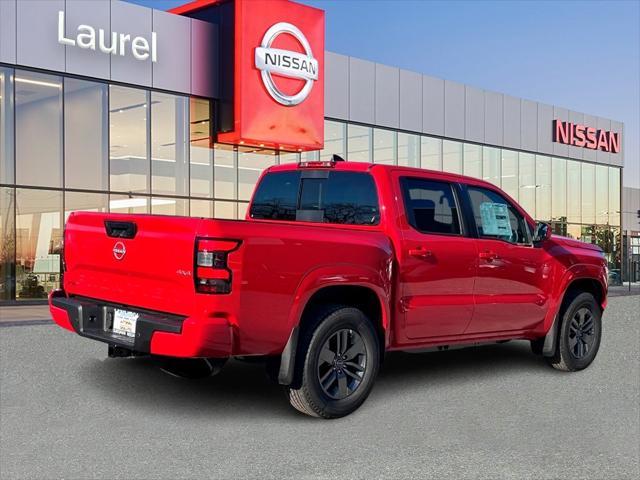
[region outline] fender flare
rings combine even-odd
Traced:
[[[380,303],[382,315],[381,324],[384,334],[384,346],[388,345],[390,330],[389,326],[390,316],[389,299],[391,295],[391,282],[380,278],[380,274],[371,268],[349,264],[339,265],[341,273],[336,275],[336,266],[324,267],[319,267],[307,273],[296,290],[294,301],[289,318],[289,325],[292,331],[282,352],[278,377],[278,383],[282,385],[291,385],[294,381],[296,361],[302,315],[309,301],[316,293],[325,288],[335,286],[352,286],[368,288],[374,292]]]
[[[607,285],[606,274],[600,266],[589,264],[576,264],[569,268],[564,274],[556,301],[555,311],[552,324],[544,337],[542,351],[542,355],[546,357],[551,357],[555,355],[557,347],[557,340],[561,323],[560,315],[563,302],[570,287],[575,281],[582,280],[589,280],[598,282],[603,294],[603,300],[602,309],[606,305]]]

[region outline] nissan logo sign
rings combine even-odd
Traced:
[[[318,79],[318,62],[313,56],[310,45],[306,38],[298,28],[290,23],[280,22],[269,28],[265,34],[261,44],[255,51],[255,65],[261,72],[262,81],[271,97],[280,104],[287,106],[294,106],[299,104],[307,98],[313,86],[313,82]],[[293,95],[288,95],[279,90],[273,79],[272,74],[276,74],[291,78],[304,80],[305,84],[299,92]],[[280,49],[271,47],[275,39],[282,34],[288,34],[294,37],[303,47],[304,53]]]
[[[126,253],[126,249],[124,244],[120,241],[119,241],[115,243],[115,244],[112,251],[114,256],[116,260],[120,260],[124,257]]]

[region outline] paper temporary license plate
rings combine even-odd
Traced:
[[[129,337],[135,337],[137,321],[139,317],[139,313],[118,309],[114,309],[113,333]]]

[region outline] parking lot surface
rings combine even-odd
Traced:
[[[269,383],[260,365],[231,361],[218,377],[197,381],[182,380],[163,373],[148,359],[107,359],[106,345],[81,338],[52,325],[11,325],[0,328],[1,373],[0,382],[0,478],[5,479],[23,478],[279,478],[613,478],[640,478],[640,296],[612,298],[604,319],[604,338],[598,358],[588,370],[571,374],[554,371],[532,353],[525,341],[438,353],[389,354],[370,398],[353,416],[329,422],[305,417],[292,410],[278,385]]]

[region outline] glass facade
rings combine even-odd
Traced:
[[[0,67],[0,302],[41,299],[60,283],[60,252],[64,220],[73,210],[180,215],[225,218],[244,218],[254,186],[263,170],[272,164],[329,158],[335,153],[348,160],[417,167],[464,174],[481,178],[502,188],[537,219],[550,222],[555,232],[599,244],[605,251],[612,270],[620,270],[620,168],[613,167],[394,130],[332,120],[325,120],[325,149],[319,152],[293,153],[215,144],[212,122],[213,103],[209,100],[79,79]]]

